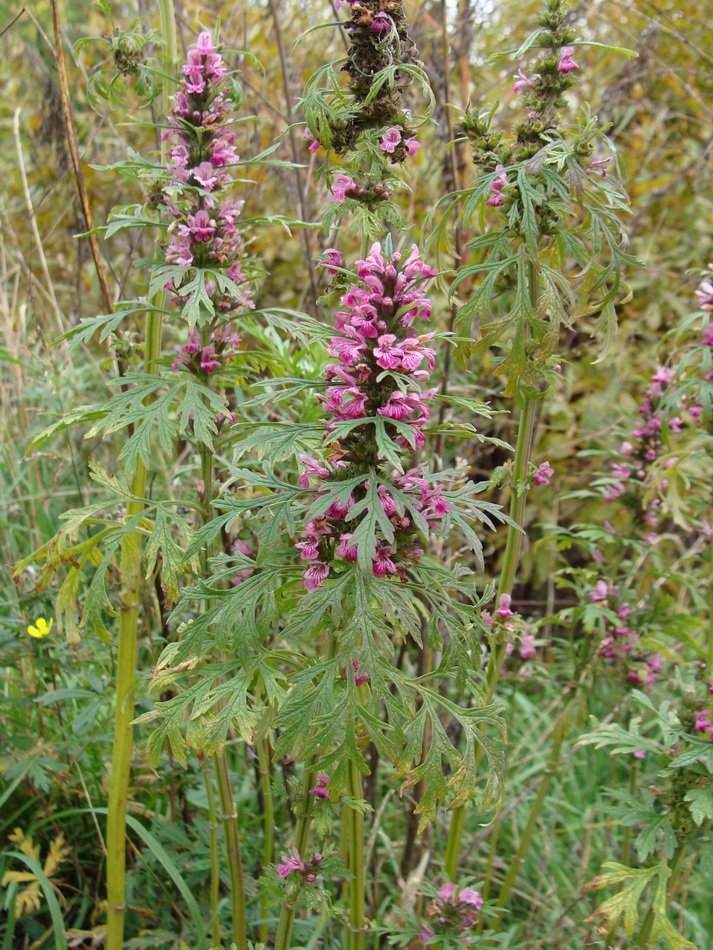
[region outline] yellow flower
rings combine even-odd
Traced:
[[[51,631],[54,620],[51,618],[48,625],[44,618],[40,617],[36,620],[36,625],[31,625],[27,627],[27,633],[34,638],[45,638]]]

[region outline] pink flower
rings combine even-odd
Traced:
[[[220,368],[222,364],[220,360],[216,358],[214,346],[211,344],[204,347],[201,354],[200,368],[205,372],[211,373]]]
[[[394,553],[393,549],[387,545],[381,545],[379,542],[373,561],[373,574],[378,577],[384,577],[388,574],[397,574],[397,569],[392,557]]]
[[[594,589],[589,594],[589,600],[593,603],[607,600],[609,593],[608,586],[606,581],[600,579],[596,583]]]
[[[579,68],[579,64],[575,62],[572,58],[575,52],[573,47],[568,47],[562,50],[562,54],[557,68],[561,73],[566,74]]]
[[[306,470],[299,476],[299,484],[301,488],[306,489],[309,487],[309,478],[315,478],[321,480],[328,478],[330,474],[330,470],[316,460],[304,454],[300,453],[298,456],[299,460],[306,466]]]
[[[494,612],[494,616],[498,617],[504,620],[513,615],[513,611],[510,609],[511,603],[511,594],[504,593],[499,597],[498,607]]]
[[[379,33],[388,31],[392,29],[392,22],[388,15],[383,12],[379,12],[374,17],[369,29],[375,33]]]
[[[420,142],[419,142],[414,138],[406,140],[407,156],[411,157],[415,157],[417,155],[418,149],[422,147]]]
[[[478,891],[471,887],[466,887],[461,890],[458,896],[458,901],[459,903],[475,907],[477,911],[483,906],[483,899]]]
[[[425,943],[432,937],[435,935],[435,932],[425,927],[419,934],[420,939]]]
[[[333,201],[342,202],[348,197],[348,192],[357,187],[356,182],[349,176],[342,174],[336,174],[332,181]]]
[[[393,154],[396,148],[400,143],[402,139],[401,132],[397,129],[392,127],[386,130],[386,131],[382,136],[380,147],[383,151]]]
[[[533,477],[533,485],[538,486],[542,484],[548,485],[550,483],[550,479],[554,474],[554,470],[547,461],[540,465]]]
[[[313,795],[317,798],[324,799],[329,799],[330,793],[327,787],[330,781],[330,777],[328,774],[320,772],[317,777],[317,782],[314,788],[309,790],[309,794]]]
[[[323,253],[319,266],[323,267],[331,274],[337,273],[338,269],[343,268],[343,258],[341,253],[337,250],[333,248],[328,248]]]
[[[494,207],[501,206],[504,200],[501,194],[502,190],[507,186],[508,182],[507,176],[504,171],[490,183],[490,197],[487,199],[486,204]],[[497,165],[495,171],[501,170],[504,166]]]
[[[316,139],[310,130],[306,127],[304,134],[305,139],[309,142],[308,148],[311,153],[315,153],[321,147],[321,143]]]
[[[515,78],[516,80],[514,84],[513,91],[516,96],[522,93],[525,87],[533,85],[533,81],[525,74],[521,68],[520,68]]]
[[[523,634],[521,638],[521,644],[519,649],[520,657],[524,660],[531,658],[536,652],[535,637],[531,634]]]
[[[315,561],[304,573],[303,577],[306,589],[310,592],[319,587],[324,581],[329,574],[330,570],[329,565],[320,561]]]
[[[377,359],[377,364],[385,369],[395,369],[399,366],[404,355],[404,353],[401,347],[392,345],[396,342],[396,336],[393,334],[386,334],[378,337],[378,345],[373,351],[374,355]]]
[[[352,659],[351,664],[354,677],[355,686],[359,687],[369,680],[369,673],[359,673],[359,663],[357,659]],[[345,668],[345,676],[347,672]]]
[[[284,879],[294,870],[303,873],[307,870],[296,847],[292,847],[290,855],[282,855],[282,863],[277,865],[276,869],[279,876]]]
[[[357,545],[349,545],[352,535],[351,533],[346,533],[341,535],[337,551],[337,555],[345,560],[352,561],[356,561],[358,554]]]
[[[453,900],[457,893],[457,888],[455,884],[451,882],[445,882],[438,891],[438,895],[442,900],[449,901]]]
[[[708,733],[713,742],[713,724],[710,711],[705,710],[696,713],[694,727],[695,731],[703,733]]]
[[[212,164],[207,161],[200,164],[192,170],[193,176],[200,186],[209,192],[213,190],[219,179]]]
[[[701,310],[709,312],[713,311],[713,283],[709,280],[707,280],[702,283],[700,287],[696,292],[698,299],[698,305]]]

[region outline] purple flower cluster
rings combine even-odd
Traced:
[[[640,634],[635,630],[630,618],[633,613],[632,608],[621,600],[618,587],[600,578],[589,593],[589,601],[615,610],[620,623],[608,627],[600,652],[606,658],[613,661],[625,675],[626,681],[638,687],[648,689],[655,683],[662,668],[663,658],[660,654],[648,651],[641,644]]]
[[[169,144],[167,155],[168,186],[163,196],[170,240],[165,256],[167,263],[185,268],[212,269],[228,280],[206,280],[205,289],[215,314],[227,315],[240,308],[253,308],[249,289],[241,266],[242,240],[236,225],[243,203],[229,199],[219,202],[219,195],[231,182],[230,166],[239,161],[235,149],[236,133],[229,128],[232,102],[226,79],[227,70],[208,33],[203,31],[198,38],[196,46],[188,51],[181,88],[173,98],[173,107],[168,117],[169,127],[161,136]],[[228,326],[214,339],[202,342],[200,360],[192,338],[179,353],[178,364],[194,369],[198,364],[203,372],[214,372],[217,350],[235,337]],[[173,302],[181,302],[186,295],[181,290],[187,274],[169,278],[165,286],[173,295]]]
[[[306,882],[311,883],[315,881],[322,858],[321,854],[315,853],[311,859],[307,862],[303,861],[297,848],[293,847],[289,855],[281,855],[282,863],[276,865],[276,869],[280,878],[286,879],[293,871],[303,876]]]
[[[177,357],[172,364],[172,368],[175,373],[183,368],[197,375],[202,374],[212,374],[226,365],[234,354],[239,348],[239,338],[230,325],[226,324],[221,329],[213,331],[210,335],[210,342],[203,346],[199,331],[194,331],[189,334],[188,342],[179,348]]]
[[[355,199],[367,203],[381,202],[389,199],[390,193],[386,187],[380,182],[369,184],[359,184],[354,179],[347,175],[339,173],[333,176],[331,185],[332,191],[331,201],[342,203],[347,199]]]
[[[712,718],[713,714],[710,710],[703,710],[696,713],[694,727],[695,731],[706,734],[710,737],[711,741],[713,741],[713,722]]]
[[[630,432],[631,440],[625,440],[619,450],[622,460],[612,465],[611,473],[616,480],[607,487],[606,500],[613,501],[632,489],[646,484],[650,467],[657,459],[664,445],[661,435],[664,418],[661,401],[672,380],[672,373],[661,366],[654,374],[638,410],[641,420]],[[648,504],[643,516],[644,521],[653,529],[657,527],[659,519],[657,510],[660,505],[658,498]],[[677,417],[667,419],[669,430],[679,432],[683,421]]]
[[[535,655],[537,649],[535,636],[529,632],[528,628],[520,616],[511,609],[512,599],[510,594],[502,593],[498,600],[498,605],[492,616],[486,611],[482,611],[481,616],[483,621],[491,627],[496,617],[510,637],[519,633],[519,644],[518,652],[521,659],[527,661]],[[509,639],[506,646],[506,655],[511,656],[515,649],[515,644],[512,639]],[[511,621],[512,616],[517,620]]]
[[[375,419],[400,449],[410,451],[424,447],[424,427],[430,417],[430,402],[436,390],[422,391],[421,384],[428,380],[435,363],[435,351],[429,346],[433,333],[418,334],[413,330],[414,321],[430,319],[431,301],[422,294],[435,272],[421,260],[415,244],[405,261],[398,252],[386,259],[378,242],[365,260],[356,261],[360,282],[340,298],[345,308],[336,315],[336,334],[331,340],[328,351],[338,361],[326,367],[327,386],[324,402],[331,453],[325,463],[301,454],[305,470],[300,477],[300,486],[309,488],[311,480],[329,484],[384,465],[374,437]],[[350,542],[357,524],[350,512],[370,488],[367,480],[346,500],[333,501],[325,514],[308,522],[297,545],[303,560],[310,562],[303,576],[308,590],[313,590],[326,580],[333,560],[356,561],[358,548]],[[402,504],[396,501],[387,484],[378,484],[377,495],[384,515],[394,527],[393,540],[377,539],[372,568],[374,576],[403,575],[403,568],[418,559],[424,551],[414,545],[414,527]],[[450,509],[442,495],[442,486],[430,487],[422,464],[403,473],[389,472],[388,481],[428,523],[439,521]],[[339,423],[364,419],[364,423],[352,427],[347,435],[336,440],[330,435]]]
[[[476,926],[479,912],[483,904],[483,899],[478,891],[471,887],[465,887],[459,891],[455,884],[446,881],[437,893],[438,897],[432,901],[426,912],[429,923],[419,934],[424,943],[437,935],[457,935]]]

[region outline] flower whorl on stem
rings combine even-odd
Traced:
[[[191,269],[212,271],[197,302],[210,314],[189,319],[190,336],[174,363],[174,370],[184,367],[193,372],[214,373],[237,347],[237,337],[225,317],[240,309],[252,309],[253,305],[241,264],[242,240],[236,225],[243,203],[231,199],[221,200],[221,194],[232,182],[230,167],[240,160],[235,150],[236,133],[230,129],[233,102],[227,79],[227,69],[208,32],[203,32],[188,53],[180,89],[173,98],[173,107],[168,117],[169,128],[163,132],[162,139],[169,143],[166,168],[169,180],[161,196],[171,238],[165,256],[169,268],[165,287],[172,295],[172,301],[185,305],[192,293],[187,293]],[[195,334],[193,326],[197,323],[207,329]]]
[[[334,500],[321,515],[308,522],[297,545],[302,559],[310,562],[303,577],[309,591],[323,583],[334,560],[357,561],[357,531],[370,505],[376,501],[380,509],[377,519],[380,529],[371,558],[372,573],[377,576],[400,575],[424,553],[416,544],[415,530],[423,531],[449,511],[440,486],[430,488],[421,464],[400,474],[384,443],[412,452],[422,447],[435,389],[422,391],[421,384],[429,379],[436,353],[429,345],[434,333],[416,334],[413,322],[430,319],[431,303],[423,294],[435,271],[421,260],[415,244],[405,261],[399,253],[384,257],[380,243],[375,243],[366,259],[357,261],[360,282],[340,298],[346,309],[337,313],[336,335],[332,337],[328,352],[339,361],[326,367],[327,387],[324,406],[331,417],[327,422],[330,450],[326,464],[300,455],[306,469],[299,481],[305,489],[311,480],[331,485],[369,472],[379,481],[374,490],[370,478],[360,482],[346,500]]]

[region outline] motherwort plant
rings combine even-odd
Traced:
[[[510,472],[510,512],[511,520],[497,590],[499,606],[512,595],[520,557],[526,500],[530,485],[541,483],[541,470],[532,478],[530,458],[541,398],[559,378],[562,330],[587,325],[586,318],[599,313],[591,332],[604,336],[603,359],[617,327],[615,305],[621,294],[622,268],[633,261],[625,252],[626,239],[618,215],[627,207],[608,142],[594,117],[585,112],[575,127],[567,122],[567,92],[575,85],[582,46],[567,19],[566,4],[559,0],[544,0],[537,29],[514,55],[519,67],[513,91],[524,113],[509,137],[495,127],[496,106],[486,111],[465,110],[458,125],[462,140],[469,144],[477,174],[473,184],[461,192],[443,197],[431,214],[432,234],[430,245],[437,251],[446,246],[448,222],[454,215],[462,228],[478,221],[484,232],[469,240],[470,260],[458,268],[451,292],[462,296],[454,328],[461,340],[470,337],[474,319],[479,323],[479,340],[459,343],[456,353],[465,368],[468,358],[495,348],[494,372],[505,378],[502,396],[516,399],[519,410],[515,456]],[[551,761],[518,850],[510,864],[496,904],[503,909],[521,864],[559,756],[562,734],[558,728]],[[487,665],[487,696],[493,698],[509,644],[502,623],[498,640]],[[446,871],[454,880],[460,853],[465,810],[457,809],[453,816],[446,862]],[[497,833],[492,833],[492,848],[496,847]]]

